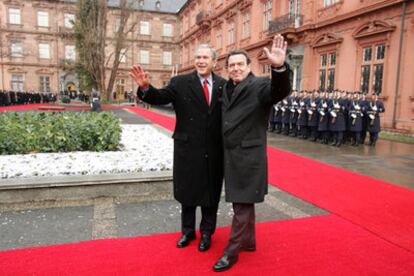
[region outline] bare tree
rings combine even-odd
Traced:
[[[132,5],[133,1],[123,0],[118,0],[117,13],[117,26],[114,37],[107,37],[107,30],[108,0],[79,0],[77,5],[77,15],[75,25],[76,46],[78,53],[77,71],[80,79],[81,85],[85,88],[97,88],[101,93],[101,99],[110,100],[111,92],[114,86],[117,73],[122,55],[126,55],[127,47],[126,39],[129,33],[135,29],[136,22],[128,23],[133,11]],[[109,69],[109,80],[106,79],[106,70]],[[113,49],[113,53],[108,51]]]

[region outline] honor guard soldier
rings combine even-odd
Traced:
[[[378,138],[378,135],[381,129],[380,126],[380,118],[379,114],[384,112],[385,110],[384,106],[382,101],[378,99],[378,95],[376,92],[372,97],[371,101],[368,103],[366,112],[368,119],[367,129],[370,135],[370,141],[369,145],[374,147]]]
[[[307,108],[307,96],[306,98],[307,91],[302,91],[300,92],[299,101],[299,105],[297,109],[298,116],[297,120],[297,124],[298,136],[303,139],[307,139],[307,123],[308,119]]]
[[[289,103],[290,119],[289,117],[290,131],[290,136],[295,137],[297,136],[297,119],[299,114],[298,113],[299,101],[298,92],[296,91],[294,91]]]
[[[279,134],[282,130],[282,102],[278,102],[277,104],[273,106],[274,110],[274,114],[275,132]]]
[[[318,110],[318,102],[320,101],[319,94],[317,90],[314,90],[311,94],[310,98],[309,98],[307,106],[308,122],[307,121],[308,129],[308,133],[310,133],[310,136],[312,141],[316,141],[318,137],[318,126],[319,114],[317,108]]]
[[[352,146],[357,146],[359,145],[361,141],[360,140],[362,128],[363,120],[363,111],[364,107],[360,106],[358,93],[354,92],[353,99],[349,102],[348,109],[349,110],[348,115],[348,124],[352,139]]]
[[[329,103],[329,99],[327,99],[327,93],[322,91],[320,100],[317,108],[319,117],[318,122],[318,132],[320,133],[321,143],[328,144],[329,140],[329,118],[328,111]]]
[[[361,135],[361,144],[365,144],[365,142],[367,131],[367,127],[369,120],[368,116],[366,116],[366,111],[368,107],[369,103],[370,102],[366,100],[366,93],[363,93],[361,90],[359,93],[359,104],[362,108],[363,106],[363,111],[365,115],[363,119]]]
[[[289,103],[291,100],[291,96],[287,97],[282,100],[281,108],[282,114],[282,134],[287,135],[289,135],[290,129],[290,116]]]
[[[343,141],[343,134],[346,129],[345,117],[344,115],[345,111],[345,107],[343,101],[340,96],[340,92],[336,90],[335,94],[334,99],[333,99],[329,108],[330,119],[329,124],[329,129],[332,133],[334,139],[331,145],[336,146],[338,147],[342,145]]]

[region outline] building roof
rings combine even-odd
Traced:
[[[169,13],[178,13],[181,8],[187,1],[188,0],[128,0],[131,4],[134,9],[138,10],[158,12]],[[120,5],[119,4],[120,0],[108,0],[108,6],[112,7],[116,7]],[[78,1],[76,0],[60,0],[64,2],[70,2],[75,3]],[[143,6],[141,6],[141,1],[143,1]],[[159,7],[157,7],[157,2],[159,2]]]

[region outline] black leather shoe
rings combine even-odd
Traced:
[[[211,236],[207,234],[203,234],[200,241],[198,249],[202,252],[206,251],[210,248],[211,244]]]
[[[229,256],[225,254],[217,261],[213,267],[213,270],[216,272],[220,272],[225,271],[229,269],[237,262],[238,258],[238,256]]]
[[[178,240],[177,245],[178,248],[183,248],[189,245],[190,241],[195,239],[195,234],[185,235],[185,234]]]

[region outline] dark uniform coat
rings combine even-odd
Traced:
[[[262,202],[268,190],[267,157],[266,151],[267,141],[266,130],[270,107],[288,95],[290,91],[290,82],[289,80],[290,72],[288,69],[280,74],[272,70],[272,79],[260,77],[255,77],[252,73],[234,88],[231,99],[228,98],[227,90],[231,80],[227,83],[223,91],[222,111],[223,121],[222,129],[223,133],[223,137],[225,168],[225,189],[226,201],[240,203],[251,203]]]
[[[211,104],[207,104],[201,83],[196,72],[174,77],[164,89],[156,89],[152,86],[144,93],[138,88],[138,96],[145,102],[156,105],[172,103],[176,114],[176,124],[173,136],[174,140],[174,157],[173,172],[174,194],[175,199],[185,206],[203,206],[210,207],[216,205],[219,201],[223,180],[223,157],[221,127],[221,105],[218,100],[221,95],[225,80],[218,76],[213,74],[213,86]]]
[[[381,128],[380,127],[380,118],[379,113],[385,112],[385,109],[382,101],[377,100],[379,101],[371,102],[367,102],[366,106],[367,126],[367,130],[371,133],[376,133],[380,132]],[[372,120],[369,115],[371,114],[374,116],[374,119]],[[375,112],[374,109],[374,105],[377,109]]]
[[[328,126],[329,120],[329,112],[328,114],[329,103],[327,99],[321,99],[318,104],[318,108],[317,106],[318,112],[319,121],[318,124],[318,131],[328,131],[329,129],[329,124]]]
[[[317,110],[319,101],[319,99],[309,99],[308,103],[307,104],[308,122],[308,126],[314,127],[318,126],[319,118],[319,114]],[[313,114],[308,114],[311,113]],[[313,107],[312,105],[313,103]]]
[[[362,130],[364,117],[363,119],[363,109],[364,107],[359,105],[358,101],[350,101],[349,104],[348,111],[349,109],[348,118],[348,122],[349,130],[352,132],[361,132]],[[357,116],[354,119],[353,116]],[[358,110],[357,106],[358,107],[360,108]]]
[[[337,117],[335,118],[331,116],[330,115],[329,128],[330,131],[334,131],[341,132],[346,130],[345,111],[345,106],[344,102],[340,99],[338,100],[333,100],[329,108],[329,112],[333,111],[336,113]],[[335,108],[335,104],[339,104],[339,108]]]

